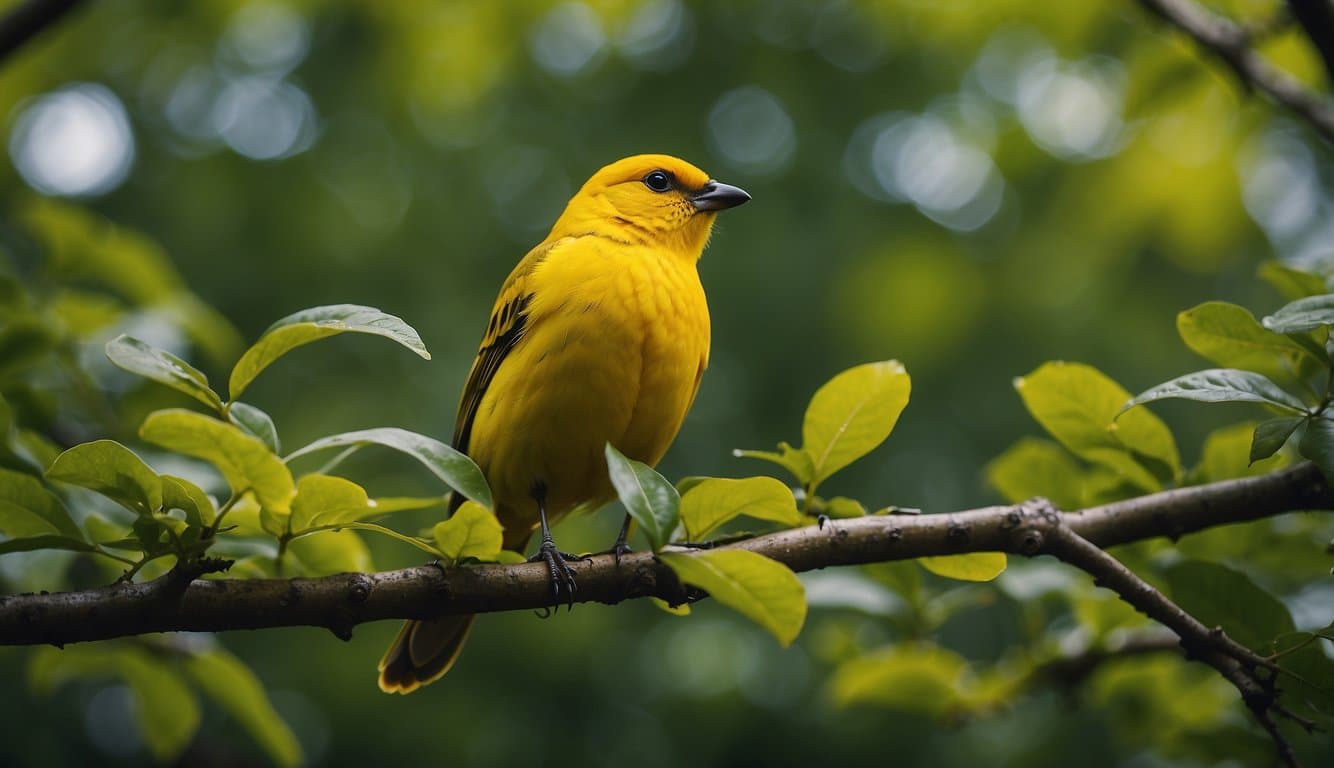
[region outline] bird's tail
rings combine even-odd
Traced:
[[[406,622],[395,640],[379,663],[379,687],[383,692],[406,694],[443,676],[452,666],[460,653],[475,619],[474,615],[448,616],[430,620]]]

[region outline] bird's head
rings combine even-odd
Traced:
[[[706,244],[717,212],[746,203],[751,197],[740,188],[712,180],[705,172],[685,161],[668,155],[648,154],[625,158],[602,168],[589,179],[572,199],[552,230],[552,238],[594,233],[627,242],[668,247],[691,259],[697,259]]]

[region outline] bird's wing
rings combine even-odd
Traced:
[[[478,408],[497,371],[527,330],[528,322],[528,306],[533,297],[530,277],[536,267],[556,249],[572,242],[575,238],[563,238],[537,246],[517,265],[505,282],[497,298],[475,360],[471,368],[459,405],[453,441],[454,447],[466,453]]]

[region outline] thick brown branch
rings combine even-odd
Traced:
[[[70,11],[81,4],[82,0],[26,0],[16,6],[0,19],[0,60],[4,59],[41,32],[61,19]]]
[[[1328,140],[1334,141],[1334,103],[1308,89],[1286,72],[1274,66],[1251,47],[1251,36],[1248,31],[1232,21],[1202,7],[1191,0],[1138,0],[1147,10],[1184,32],[1205,50],[1221,59],[1232,69],[1245,87],[1261,92],[1301,117]]]
[[[195,579],[183,593],[161,580],[56,594],[30,594],[0,597],[0,645],[62,644],[165,631],[217,631],[303,625],[324,627],[346,637],[357,624],[375,620],[544,608],[553,605],[546,568],[541,563],[455,568],[444,572],[430,565],[374,574],[346,574],[310,579]],[[1003,551],[1026,555],[1042,554],[1053,531],[1066,528],[1100,548],[1158,536],[1176,537],[1205,528],[1307,509],[1334,509],[1334,496],[1315,467],[1305,465],[1269,475],[1182,489],[1052,517],[1046,503],[993,507],[956,513],[913,516],[888,515],[843,520],[751,538],[728,545],[761,553],[800,571],[835,566],[980,551]],[[685,597],[673,573],[647,552],[622,557],[619,565],[608,554],[572,564],[579,580],[578,601],[610,603],[650,595],[678,601]]]

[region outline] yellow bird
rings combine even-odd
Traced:
[[[521,550],[538,527],[543,537],[537,558],[548,563],[555,595],[574,593],[574,575],[551,539],[549,526],[579,504],[601,504],[613,498],[603,447],[609,442],[627,456],[654,466],[667,451],[696,395],[709,356],[710,319],[697,268],[718,211],[743,204],[751,198],[743,189],[715,181],[697,167],[670,155],[631,156],[600,169],[576,192],[546,238],[521,260],[501,287],[461,398],[453,443],[478,463],[491,486],[506,549]],[[379,688],[405,694],[442,676],[456,660],[475,617],[450,616],[432,620],[407,622],[379,664]],[[615,551],[623,551],[628,517]]]

